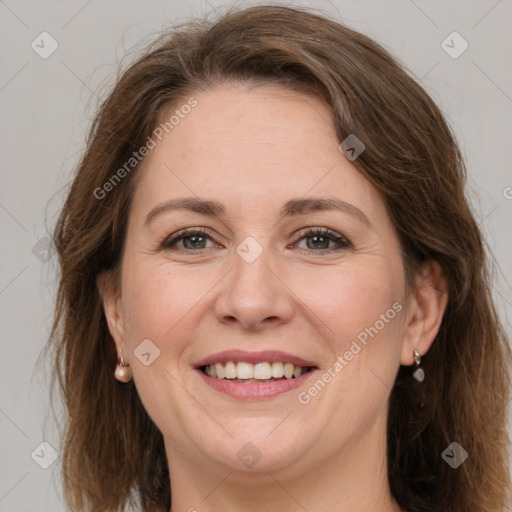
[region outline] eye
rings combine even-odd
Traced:
[[[323,252],[320,250],[331,252],[338,249],[329,249],[328,247],[331,242],[335,243],[342,249],[352,248],[352,244],[344,237],[326,228],[315,228],[309,230],[298,232],[299,241],[306,239],[307,250],[315,252]],[[311,243],[307,243],[307,239],[311,239]]]
[[[164,240],[161,245],[160,249],[171,249],[179,251],[188,252],[195,249],[200,250],[207,249],[209,248],[204,246],[207,239],[213,240],[212,238],[204,228],[188,228],[171,235]],[[176,244],[182,241],[184,242],[184,248],[179,247],[175,249]]]

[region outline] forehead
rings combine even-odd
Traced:
[[[230,84],[191,94],[197,104],[191,109],[180,109],[187,101],[173,105],[162,117],[163,123],[174,115],[172,128],[159,140],[143,163],[133,205],[133,214],[142,215],[149,206],[174,198],[193,195],[203,198],[216,199],[225,204],[228,214],[253,216],[255,212],[278,212],[289,199],[306,196],[340,198],[365,211],[368,217],[376,219],[386,215],[383,202],[376,190],[339,150],[331,109],[318,98],[274,85],[249,86],[238,84]]]

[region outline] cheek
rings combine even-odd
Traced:
[[[383,332],[396,333],[399,322],[394,321],[397,317],[396,312],[392,307],[394,303],[402,303],[402,279],[399,267],[390,265],[381,259],[367,257],[365,262],[359,260],[358,265],[346,264],[331,268],[302,273],[300,280],[295,284],[298,297],[312,310],[323,325],[330,338],[337,353],[348,349],[347,345],[366,329],[378,322],[377,328]],[[381,315],[386,317],[381,321]],[[382,329],[382,322],[386,324]]]
[[[312,275],[300,279],[305,298],[304,302],[312,309],[322,325],[329,328],[322,331],[331,355],[319,378],[326,377],[327,385],[313,382],[301,398],[302,404],[309,400],[319,417],[335,418],[331,434],[335,437],[339,434],[339,425],[346,425],[345,432],[355,431],[363,425],[370,424],[385,403],[394,381],[399,363],[402,336],[403,284],[400,261],[391,266],[390,261],[368,257],[363,265],[346,266],[334,268],[313,285]],[[306,416],[305,421],[314,423],[313,417]],[[352,412],[349,419],[346,414],[347,409]]]
[[[186,317],[193,309],[195,305],[208,288],[197,277],[193,272],[188,272],[187,277],[183,277],[179,272],[166,268],[166,264],[150,264],[146,261],[140,260],[133,264],[126,262],[125,271],[126,279],[123,283],[123,303],[124,315],[127,320],[127,328],[129,339],[129,343],[133,346],[146,338],[153,340],[157,345],[163,346],[163,341],[173,336],[182,329],[186,322]]]

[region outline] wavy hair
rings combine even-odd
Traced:
[[[131,504],[145,511],[168,511],[171,503],[170,482],[162,435],[144,409],[133,383],[121,384],[112,377],[117,360],[114,343],[108,330],[97,285],[98,274],[109,269],[118,269],[124,245],[130,203],[136,183],[138,164],[100,200],[95,192],[144,145],[166,110],[195,92],[223,82],[276,83],[317,96],[330,105],[340,143],[351,133],[364,141],[366,149],[353,164],[381,193],[401,244],[405,275],[409,283],[423,261],[436,260],[448,279],[448,303],[438,335],[422,362],[427,378],[420,386],[411,379],[411,367],[400,366],[390,397],[387,439],[389,485],[396,502],[409,512],[504,512],[510,490],[506,405],[510,394],[510,348],[494,306],[487,248],[465,195],[466,170],[455,137],[436,104],[396,59],[372,39],[311,10],[270,5],[229,11],[214,21],[200,20],[178,26],[160,36],[121,74],[98,111],[53,234],[60,265],[59,287],[52,330],[47,347],[51,352],[54,383],[62,394],[66,416],[62,432],[62,469],[64,496],[70,511],[121,511]],[[469,453],[468,459],[455,470],[442,459],[442,452],[455,441]]]

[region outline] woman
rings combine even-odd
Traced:
[[[54,234],[62,272],[51,344],[67,410],[62,459],[65,495],[70,510],[115,511],[129,503],[145,511],[403,511],[504,512],[510,488],[507,453],[506,412],[510,382],[510,351],[493,304],[482,237],[464,195],[465,168],[454,137],[433,101],[384,49],[362,34],[305,10],[267,5],[229,13],[213,24],[194,22],[160,39],[126,70],[100,109]]]

